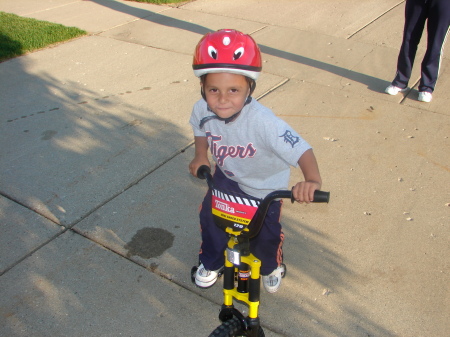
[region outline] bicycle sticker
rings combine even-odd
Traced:
[[[212,214],[218,217],[234,223],[231,227],[238,229],[242,229],[249,224],[255,213],[260,202],[259,199],[254,199],[225,193],[216,189],[212,189]]]

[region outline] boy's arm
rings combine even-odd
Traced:
[[[210,167],[210,163],[207,154],[209,146],[208,144],[207,137],[196,136],[194,139],[195,150],[195,154],[194,158],[189,165],[189,170],[192,175],[196,177],[198,168],[203,165],[206,165]]]
[[[309,149],[301,156],[298,162],[304,176],[305,181],[297,183],[294,187],[293,192],[294,198],[300,203],[304,202],[308,203],[312,201],[314,197],[314,190],[320,190],[322,183],[321,177],[319,171],[318,165],[312,149]]]

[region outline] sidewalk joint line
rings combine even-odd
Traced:
[[[420,80],[420,78],[416,80],[416,81],[410,88],[403,97],[400,101],[399,104],[403,104],[406,99],[412,91],[418,84]]]
[[[141,18],[137,17],[136,18],[130,21],[123,23],[117,25],[109,28],[108,29],[93,33],[93,35],[100,37],[105,37],[103,36],[99,36],[102,34],[109,31],[119,27],[121,27],[137,21],[141,20]]]
[[[116,193],[86,213],[78,219],[65,227],[69,228],[67,229],[72,229],[78,224],[85,219],[105,205],[113,200],[128,190],[132,187],[140,183],[144,179],[179,155],[183,153],[190,147],[195,143],[191,142],[183,148],[178,150],[169,157],[162,162],[154,166],[147,172],[130,183],[120,191]]]
[[[36,210],[24,204],[0,191],[0,195],[20,205],[60,226],[62,230],[48,239],[38,246],[16,261],[2,271],[0,271],[0,277],[9,271],[42,248],[69,230],[78,234],[82,235],[79,231],[73,228],[75,226],[99,209],[134,186],[151,174],[185,151],[192,146],[195,142],[191,142],[178,151],[158,165],[156,165],[146,173],[128,185],[123,189],[98,205],[71,224],[63,225],[54,221],[43,214],[40,213]],[[91,241],[101,245],[101,244],[88,238]],[[113,250],[105,246],[103,246],[111,251]],[[165,278],[170,279],[162,274],[161,274]],[[124,256],[118,253],[117,254]]]
[[[6,123],[10,123],[22,120],[31,117],[36,116],[50,112],[60,112],[58,111],[67,107],[67,106],[72,107],[79,105],[95,104],[96,102],[114,98],[115,97],[138,93],[142,91],[147,91],[153,89],[150,87],[144,87],[140,89],[136,89],[132,91],[126,90],[128,91],[123,92],[108,94],[102,96],[98,95],[97,97],[87,97],[76,102],[69,102],[60,106],[55,106],[49,109],[31,112],[25,115],[12,119],[6,120]]]
[[[73,1],[68,3],[60,5],[59,5],[49,8],[48,8],[41,10],[36,11],[23,14],[20,14],[20,16],[29,16],[38,13],[46,12],[49,11],[63,7],[74,4],[80,2],[78,1]]]
[[[107,250],[111,252],[146,270],[158,276],[193,294],[209,302],[218,306],[219,307],[224,303],[217,301],[213,300],[207,297],[200,293],[194,291],[183,283],[175,279],[169,274],[167,274],[157,268],[153,268],[148,266],[141,262],[125,255],[113,249],[112,248],[92,239],[82,232],[75,228],[67,229],[75,234],[79,235],[84,238],[93,243],[102,247]],[[262,324],[265,330],[280,334],[281,332],[276,329],[270,328]]]
[[[248,34],[251,35],[252,35],[258,32],[267,28],[269,26],[267,25],[261,27],[260,28],[253,31]]]
[[[290,80],[289,78],[285,78],[285,79],[273,87],[262,94],[260,96],[256,97],[256,100],[259,100],[266,96],[277,89],[285,84]]]
[[[64,227],[61,223],[56,221],[42,213],[36,209],[28,205],[27,205],[11,196],[3,192],[0,192],[0,196],[2,196],[7,199],[19,205],[44,218],[59,226]]]
[[[406,1],[404,0],[400,1],[400,2],[384,12],[362,27],[357,30],[346,38],[348,40],[350,39],[364,29],[386,14]]]
[[[64,228],[64,229],[51,237],[35,248],[23,256],[19,259],[15,261],[10,265],[0,272],[0,277],[3,275],[8,272],[16,266],[21,263],[29,257],[31,256],[43,247],[63,234],[69,230],[69,228],[67,228],[61,227]]]

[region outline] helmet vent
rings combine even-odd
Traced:
[[[229,45],[231,41],[229,37],[227,36],[225,36],[223,40],[223,44],[226,46],[227,46]]]

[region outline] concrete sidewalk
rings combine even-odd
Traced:
[[[0,11],[86,29],[90,35],[0,63],[0,256],[0,336],[207,336],[219,323],[220,285],[203,291],[190,284],[190,268],[196,263],[200,239],[197,210],[206,189],[203,182],[189,176],[187,166],[193,156],[192,133],[188,121],[194,102],[200,97],[198,81],[191,71],[192,52],[202,34],[222,28],[234,28],[253,35],[263,51],[263,71],[254,96],[297,129],[314,148],[324,182],[323,189],[331,191],[330,205],[284,205],[283,220],[285,236],[284,255],[289,272],[277,294],[262,293],[261,319],[267,336],[447,336],[450,329],[450,263],[449,208],[450,60],[445,56],[432,103],[417,102],[418,65],[414,70],[410,91],[393,97],[382,93],[393,77],[402,36],[404,0],[243,1],[195,0],[176,7],[110,0],[7,0],[0,2]],[[419,66],[426,45],[422,40],[416,62]],[[300,172],[293,170],[293,182],[300,179]]]

